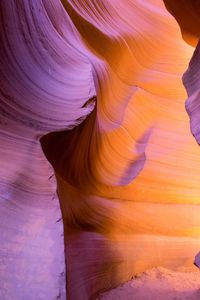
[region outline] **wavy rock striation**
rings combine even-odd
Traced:
[[[53,0],[15,0],[0,2],[0,36],[1,40],[0,57],[0,112],[1,170],[0,174],[2,247],[0,251],[1,262],[1,299],[64,299],[64,252],[58,200],[55,192],[56,184],[51,176],[53,172],[46,159],[52,164],[56,176],[58,193],[63,220],[66,264],[67,294],[69,300],[83,300],[94,299],[99,292],[113,287],[129,279],[135,274],[151,267],[160,266],[187,271],[192,268],[193,258],[200,246],[200,184],[200,150],[190,131],[189,120],[184,105],[186,94],[181,81],[194,49],[184,42],[177,23],[167,11],[162,0],[141,1],[117,0],[104,1],[80,0],[57,1]],[[195,87],[198,79],[185,80],[189,94],[198,91]],[[188,111],[194,111],[194,123],[197,124],[195,99],[192,105],[188,104]],[[196,72],[196,63],[191,62],[191,67],[186,74]],[[199,75],[188,76],[193,78]]]
[[[95,94],[91,71],[91,66],[85,54],[80,52],[81,42],[76,30],[67,16],[61,4],[56,1],[32,1],[0,1],[0,37],[1,41],[0,54],[0,146],[0,190],[1,194],[0,201],[1,246],[0,253],[0,299],[4,300],[13,299],[42,299],[65,299],[65,293],[63,231],[62,222],[57,222],[60,218],[60,210],[56,192],[56,186],[54,178],[52,177],[53,171],[43,155],[39,141],[40,137],[50,131],[68,129],[80,123],[93,109],[93,103],[83,107],[88,98]]]

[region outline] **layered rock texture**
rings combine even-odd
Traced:
[[[194,257],[200,247],[200,149],[196,140],[200,143],[199,110],[199,90],[200,84],[198,32],[195,21],[200,7],[196,1],[182,1],[183,12],[175,1],[149,0],[98,0],[19,0],[1,0],[0,5],[0,206],[1,241],[0,254],[0,300],[43,300],[66,299],[65,282],[68,300],[93,300],[99,293],[128,280],[134,275],[151,267],[161,266],[175,270],[192,270]],[[186,25],[185,11],[190,11],[191,17]],[[185,109],[186,92],[182,82],[182,74],[188,95]],[[177,22],[167,9],[176,17]]]

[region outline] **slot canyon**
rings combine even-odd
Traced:
[[[200,34],[200,1],[196,0],[48,0],[0,0],[0,300],[94,300],[102,293],[119,286],[145,272],[170,272],[186,274],[193,273],[198,279],[200,300],[200,274],[198,268],[193,264],[195,256],[200,250],[200,46],[198,42]],[[147,300],[151,298],[134,298],[134,294],[129,298],[125,296],[119,299]],[[181,297],[169,299],[194,299]]]

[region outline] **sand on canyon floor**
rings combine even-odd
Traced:
[[[158,267],[145,272],[131,280],[131,281],[98,296],[97,300],[187,300],[200,300],[200,271],[187,273],[183,272],[177,272],[171,271],[161,267]]]

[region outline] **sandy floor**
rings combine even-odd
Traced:
[[[163,268],[159,267],[146,272],[142,274],[138,277],[127,283],[103,294],[98,297],[97,300],[137,300],[200,300],[200,272],[185,273],[177,272],[173,272]]]

